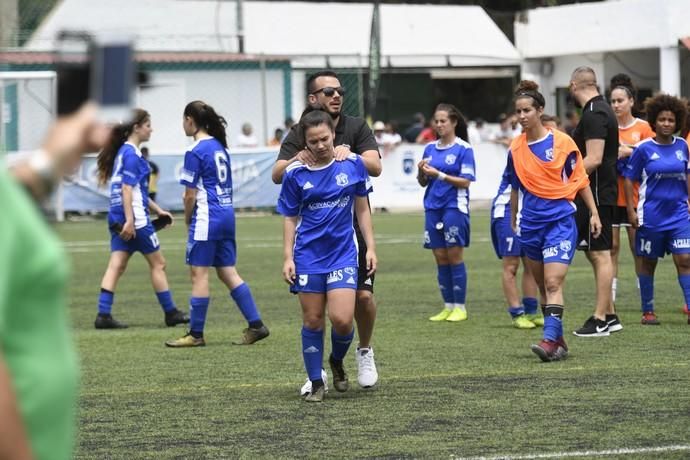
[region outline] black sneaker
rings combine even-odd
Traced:
[[[124,323],[118,321],[113,318],[112,315],[105,315],[99,314],[96,319],[94,325],[96,329],[121,329],[128,328],[128,325]]]
[[[348,390],[349,384],[348,377],[343,367],[343,361],[335,361],[331,355],[329,358],[329,364],[332,371],[333,377],[333,385],[337,392],[344,392]]]
[[[173,327],[179,324],[186,324],[190,321],[189,317],[180,310],[178,309],[173,310],[173,311],[165,313],[165,324],[169,327]]]
[[[581,328],[573,332],[574,335],[580,337],[602,337],[610,335],[609,326],[607,322],[598,319],[593,316],[588,318],[584,324]]]
[[[606,317],[605,321],[607,322],[609,328],[609,332],[612,333],[622,331],[623,327],[617,314],[607,314]]]

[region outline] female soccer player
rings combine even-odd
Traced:
[[[192,295],[190,299],[190,331],[179,339],[167,341],[166,346],[175,348],[205,346],[203,332],[210,299],[209,284],[209,267],[215,267],[217,276],[226,286],[248,324],[236,345],[248,345],[265,338],[269,335],[269,331],[262,321],[249,287],[238,274],[236,266],[235,218],[232,197],[232,182],[230,157],[227,149],[226,122],[212,107],[201,101],[192,101],[185,107],[183,117],[183,128],[186,135],[193,137],[196,142],[185,153],[183,169],[180,178],[180,183],[185,186],[184,203],[185,222],[188,227],[188,239],[186,255],[186,262],[190,267],[192,286]]]
[[[620,228],[625,227],[627,231],[629,246],[635,260],[635,272],[639,274],[640,258],[635,255],[635,229],[628,221],[624,188],[624,177],[622,176],[634,146],[640,141],[655,135],[647,122],[639,118],[634,117],[632,112],[635,105],[636,90],[629,76],[625,74],[618,74],[611,78],[610,86],[611,90],[610,102],[618,121],[619,131],[619,152],[617,166],[618,176],[618,191],[617,206],[613,212],[612,244],[611,255],[613,267],[612,299],[615,303],[617,288],[618,260],[620,249]],[[609,324],[609,330],[613,333],[622,328],[619,321],[617,324]],[[635,184],[633,189],[635,206],[637,202],[639,185]]]
[[[544,322],[542,314],[538,312],[538,303],[537,296],[538,288],[525,260],[525,254],[511,225],[510,197],[511,193],[511,177],[508,171],[504,171],[498,192],[492,203],[491,216],[491,237],[496,254],[502,261],[502,286],[505,298],[508,303],[508,312],[511,316],[514,327],[521,329],[532,329],[538,326],[543,326]],[[522,290],[523,296],[521,301],[517,284],[517,276],[521,258],[523,259]]]
[[[470,243],[469,200],[469,185],[475,178],[474,152],[467,140],[467,125],[463,116],[456,107],[450,104],[440,104],[435,108],[433,124],[440,139],[425,146],[423,158],[418,164],[417,180],[422,187],[426,187],[424,198],[425,218],[424,247],[432,250],[437,264],[437,277],[441,293],[445,306],[441,312],[429,318],[430,321],[445,321],[456,322],[466,320],[467,314],[465,306],[467,283],[467,275],[462,252]]]
[[[332,119],[325,111],[315,110],[304,115],[300,121],[305,145],[317,159],[315,165],[307,166],[298,161],[288,166],[284,175],[277,209],[284,217],[284,252],[283,277],[290,286],[291,292],[298,294],[302,310],[302,344],[304,364],[311,383],[311,391],[304,397],[307,402],[319,402],[323,400],[325,389],[322,372],[326,304],[331,325],[331,353],[328,359],[333,376],[333,385],[337,391],[344,392],[349,388],[348,377],[343,366],[343,361],[352,341],[354,333],[353,322],[357,289],[358,253],[353,225],[353,210],[356,215],[367,247],[365,260],[369,275],[374,273],[377,263],[371,218],[367,197],[371,188],[367,171],[360,157],[353,154],[345,161],[335,161],[334,139],[335,133]]]
[[[601,231],[601,224],[580,153],[574,141],[567,135],[557,130],[549,131],[543,125],[540,119],[545,103],[544,97],[538,90],[538,85],[531,81],[521,81],[515,93],[515,109],[524,133],[512,140],[508,156],[507,172],[511,175],[511,209],[513,225],[526,256],[526,262],[538,285],[544,314],[543,340],[538,344],[532,345],[531,350],[546,362],[567,358],[568,348],[563,338],[562,318],[564,309],[563,284],[576,247],[577,230],[574,215],[576,209],[573,201],[577,193],[582,197],[591,213],[590,226],[594,237],[598,237]]]
[[[109,142],[99,155],[97,162],[99,181],[104,185],[109,178],[111,192],[108,219],[111,235],[111,256],[101,283],[101,290],[98,302],[98,315],[95,321],[95,328],[100,329],[126,328],[127,325],[114,319],[111,314],[115,288],[120,278],[124,273],[131,255],[138,250],[143,254],[149,265],[151,281],[159,302],[165,313],[165,323],[168,327],[190,321],[185,314],[176,308],[169,287],[165,271],[166,262],[160,249],[159,240],[150,220],[149,209],[161,217],[166,216],[172,223],[172,215],[158,206],[155,202],[148,197],[148,178],[151,168],[139,149],[140,144],[149,140],[152,132],[151,122],[149,113],[141,109],[134,109],[132,121],[114,127]]]
[[[679,283],[683,292],[686,304],[690,304],[690,231],[688,195],[690,184],[688,177],[688,145],[685,140],[674,135],[685,122],[687,115],[686,101],[663,93],[645,101],[645,108],[650,125],[654,127],[655,136],[641,142],[635,146],[624,174],[628,221],[637,228],[635,246],[637,256],[642,257],[638,276],[643,316],[641,322],[645,325],[659,325],[653,303],[654,285],[654,274],[658,259],[671,252],[677,270]],[[639,182],[639,201],[635,202],[633,182]]]

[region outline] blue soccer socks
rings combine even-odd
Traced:
[[[464,305],[466,302],[467,280],[467,276],[466,267],[463,261],[459,264],[455,265],[451,265],[452,279],[453,283],[453,287],[454,303]]]
[[[111,315],[112,306],[114,302],[114,292],[109,291],[105,289],[101,288],[101,291],[99,295],[98,306],[98,315]]]
[[[312,381],[321,380],[321,376],[323,356],[324,334],[324,330],[312,330],[303,326],[301,331],[302,343],[302,351],[305,368],[309,378]]]
[[[210,300],[209,297],[190,297],[190,333],[195,337],[202,337]]]
[[[168,291],[157,292],[156,295],[159,302],[164,312],[168,313],[176,310],[176,306],[171,293],[169,289]]]
[[[230,292],[232,298],[237,305],[246,321],[248,322],[250,327],[257,328],[262,326],[261,318],[249,287],[246,283],[242,283]]]
[[[453,280],[452,273],[450,265],[437,265],[437,275],[439,290],[440,290],[443,301],[447,308],[451,308],[454,302],[453,285]]]
[[[348,350],[352,342],[354,335],[354,327],[351,332],[347,335],[343,336],[339,335],[335,330],[336,329],[331,329],[332,355],[335,360],[342,361],[347,353]]]
[[[641,304],[641,308],[643,312],[654,312],[654,305],[653,301],[654,293],[654,277],[649,275],[645,275],[639,274],[638,279],[640,288]]]
[[[547,304],[544,310],[544,324],[543,337],[545,340],[556,341],[563,336],[563,329],[562,318],[564,309],[562,305],[552,304]]]

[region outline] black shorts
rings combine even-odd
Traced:
[[[367,246],[362,234],[359,229],[358,224],[355,227],[358,245],[358,262],[359,266],[358,273],[357,290],[364,290],[373,293],[374,289],[375,273],[371,275],[368,275],[366,256]]]
[[[617,206],[613,208],[613,213],[612,226],[615,227],[632,227],[628,221],[627,208],[623,206]]]
[[[578,240],[577,249],[587,251],[603,251],[612,249],[612,223],[614,210],[617,206],[599,206],[598,210],[602,228],[601,235],[597,238],[593,238],[589,230],[590,213],[588,208],[579,200],[575,217],[578,233]]]

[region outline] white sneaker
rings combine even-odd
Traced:
[[[374,359],[374,353],[373,348],[369,347],[370,348],[357,348],[355,356],[356,358],[358,373],[358,382],[361,387],[366,388],[371,388],[377,383],[378,375]]]
[[[301,387],[300,391],[300,395],[302,396],[306,396],[307,394],[311,393],[312,386],[311,382],[307,376],[307,378],[305,384]],[[321,377],[324,383],[324,388],[325,392],[328,392],[327,375],[325,369],[322,369],[321,373]]]

